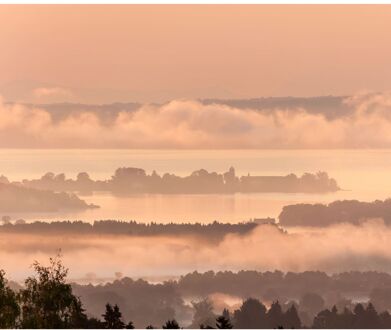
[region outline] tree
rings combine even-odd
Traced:
[[[366,308],[365,311],[365,323],[362,325],[366,328],[379,328],[380,324],[379,320],[379,316],[372,303],[369,303]]]
[[[169,320],[161,327],[164,329],[180,329],[180,327],[178,323],[174,318],[173,320]]]
[[[391,328],[391,316],[389,312],[387,311],[385,311],[379,314],[379,321],[380,325],[379,328],[387,329]]]
[[[82,323],[87,320],[79,298],[73,295],[71,285],[65,282],[68,271],[61,263],[60,254],[55,258],[50,258],[50,265],[46,267],[35,261],[33,265],[35,271],[37,275],[27,278],[25,282],[25,288],[21,290],[18,297],[21,307],[21,328],[73,328],[82,326]]]
[[[20,309],[18,304],[16,295],[13,290],[9,289],[7,281],[5,278],[5,274],[3,270],[0,270],[0,328],[16,328],[16,320],[20,313]]]
[[[319,329],[326,329],[330,328],[329,326],[330,314],[331,314],[330,310],[326,309],[319,312],[314,319],[313,322],[312,328]]]
[[[125,324],[122,320],[122,313],[121,313],[117,304],[114,305],[114,308],[111,304],[107,303],[106,306],[106,310],[104,314],[102,315],[104,319],[104,324],[105,328],[110,329],[121,329],[125,328]]]
[[[73,303],[73,308],[71,309],[70,326],[70,327],[75,328],[83,328],[87,326],[88,328],[88,323],[89,321],[85,313],[85,309],[84,309],[80,300],[79,299],[75,299]]]
[[[255,328],[267,328],[266,311],[266,307],[258,300],[253,298],[249,298],[245,300],[239,310],[234,311],[234,324],[236,328],[248,328],[246,329]]]
[[[345,329],[349,328],[353,328],[354,318],[354,316],[351,310],[345,307],[341,315],[340,316],[340,328]]]
[[[362,304],[358,303],[354,308],[353,312],[354,314],[354,319],[353,317],[354,323],[354,327],[361,328],[362,328],[366,321],[365,316],[365,310]]]
[[[216,317],[214,313],[213,312],[213,306],[209,299],[206,298],[198,302],[192,302],[193,307],[195,311],[194,313],[192,325],[189,327],[194,328],[196,328],[201,326],[206,327],[211,326],[215,323]]]
[[[312,326],[313,328],[340,329],[356,328],[359,329],[372,328],[370,329],[379,328],[389,328],[390,326],[391,317],[387,311],[379,315],[371,303],[369,303],[365,309],[361,303],[355,305],[353,313],[346,308],[342,313],[338,313],[337,308],[334,306],[331,311],[327,309],[320,312],[318,314],[315,318]]]
[[[222,315],[218,316],[216,320],[216,327],[219,329],[232,329],[233,327],[230,320],[230,315],[228,310],[226,309],[224,309]]]
[[[132,321],[129,321],[125,328],[128,329],[135,329],[134,325]]]
[[[267,317],[268,325],[271,328],[275,328],[282,327],[284,322],[284,317],[281,306],[280,305],[278,301],[274,302],[273,302],[270,308],[267,313]]]
[[[319,295],[315,293],[306,293],[301,297],[300,302],[300,309],[302,309],[309,312],[309,313],[313,315],[317,313],[323,309],[325,304],[324,299]]]
[[[287,328],[291,328],[298,329],[302,327],[301,321],[296,308],[294,304],[293,303],[285,313],[284,318],[284,327]]]
[[[92,317],[93,318],[88,318],[85,328],[90,329],[104,329],[105,327],[104,322],[96,318]]]

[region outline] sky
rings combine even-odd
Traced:
[[[389,91],[391,83],[391,33],[391,5],[155,5],[0,5],[0,93],[5,101],[41,103],[59,102],[106,103],[121,101],[159,102],[182,98],[241,98],[279,96],[350,95],[367,90],[379,92]]]

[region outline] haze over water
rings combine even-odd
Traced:
[[[14,218],[51,220],[56,219],[77,219],[87,221],[103,219],[113,219],[134,220],[144,222],[154,221],[159,222],[177,222],[190,221],[209,222],[215,220],[230,222],[246,221],[251,218],[268,217],[277,217],[284,205],[306,202],[329,202],[339,199],[356,199],[364,201],[390,198],[391,182],[389,171],[391,164],[391,151],[387,150],[129,150],[95,149],[84,150],[68,149],[49,150],[13,149],[0,151],[0,173],[14,181],[41,177],[45,172],[64,173],[69,178],[74,178],[80,171],[88,172],[93,179],[105,179],[110,177],[118,167],[134,167],[143,168],[149,173],[155,170],[161,175],[167,172],[179,175],[187,175],[200,168],[221,173],[234,166],[238,175],[286,175],[292,172],[299,176],[306,172],[326,171],[332,177],[336,179],[342,190],[336,193],[320,194],[272,193],[213,195],[156,195],[144,194],[121,197],[114,196],[109,193],[98,193],[87,196],[79,196],[87,201],[101,206],[101,208],[69,213],[25,214],[9,214]]]

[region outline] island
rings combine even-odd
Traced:
[[[85,192],[106,191],[116,194],[137,194],[141,193],[160,194],[220,194],[243,193],[267,193],[271,192],[290,193],[328,193],[340,190],[336,180],[332,178],[325,172],[319,172],[315,174],[306,173],[299,177],[294,174],[282,176],[254,176],[249,174],[244,176],[237,176],[234,168],[232,166],[226,173],[209,172],[205,169],[201,169],[183,177],[168,173],[160,175],[155,171],[148,175],[144,169],[129,167],[122,167],[117,169],[111,177],[105,180],[93,180],[87,172],[78,173],[76,179],[69,179],[63,174],[48,173],[37,179],[27,179],[16,183],[24,187],[57,191]],[[2,180],[7,180],[4,176]]]

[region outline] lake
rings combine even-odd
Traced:
[[[74,150],[57,150],[4,149],[0,151],[0,173],[12,180],[37,178],[48,172],[65,173],[67,177],[74,177],[81,171],[88,172],[93,179],[104,179],[110,177],[117,167],[141,167],[149,173],[154,169],[160,174],[170,172],[179,175],[186,175],[201,168],[211,171],[224,172],[231,166],[235,167],[237,175],[285,175],[291,173],[301,175],[305,172],[327,171],[336,180],[343,190],[335,193],[325,194],[294,194],[280,193],[217,195],[134,195],[126,197],[115,197],[108,193],[96,193],[92,195],[80,197],[91,203],[98,204],[102,208],[71,213],[25,214],[8,214],[14,219],[22,217],[27,220],[58,220],[63,219],[92,221],[102,219],[111,219],[134,220],[144,222],[154,221],[159,222],[175,222],[190,221],[209,222],[215,220],[230,222],[246,221],[251,218],[268,217],[277,217],[284,205],[305,202],[330,202],[337,199],[357,199],[365,201],[389,198],[391,189],[391,151],[387,150]]]

